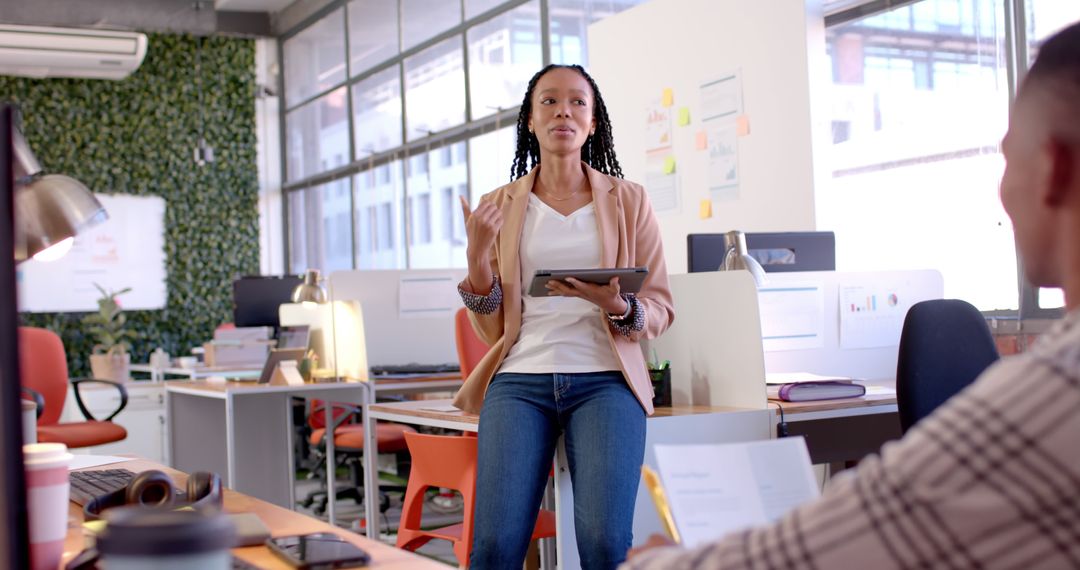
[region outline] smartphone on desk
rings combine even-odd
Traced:
[[[313,533],[309,534],[279,537],[267,539],[266,544],[273,552],[295,568],[314,570],[341,568],[350,568],[367,566],[370,562],[370,556],[365,551],[333,533]]]

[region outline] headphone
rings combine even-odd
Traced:
[[[208,472],[195,472],[188,477],[186,492],[176,488],[170,477],[161,470],[147,470],[136,475],[126,487],[94,498],[84,505],[84,520],[89,521],[98,520],[103,512],[109,508],[131,504],[135,504],[153,507],[188,507],[198,510],[216,511],[221,509],[223,500],[222,482],[219,474]]]

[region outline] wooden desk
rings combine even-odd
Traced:
[[[252,513],[258,516],[270,530],[273,537],[318,532],[330,532],[342,537],[368,552],[373,560],[370,567],[391,570],[447,570],[444,564],[410,553],[344,530],[312,518],[230,490],[226,488],[224,500],[225,511],[231,513]],[[84,539],[82,534],[83,508],[70,502],[68,534],[65,540],[63,563],[65,564],[83,549]],[[276,556],[265,545],[232,549],[235,556],[264,569],[286,569],[290,567]],[[86,470],[115,469],[120,468],[138,472],[149,469],[159,469],[169,474],[176,484],[182,486],[186,484],[186,474],[146,460],[134,459],[128,462],[105,465]]]
[[[680,443],[721,443],[760,440],[772,437],[769,412],[765,409],[753,410],[728,407],[680,406],[661,409],[648,419],[644,463],[656,469],[655,444]],[[365,420],[365,448],[370,449],[375,445],[373,428],[368,422],[379,420],[475,432],[478,428],[479,416],[452,409],[451,400],[428,400],[369,405]],[[548,568],[552,558],[557,558],[557,568],[579,568],[580,564],[577,551],[573,515],[573,498],[564,446],[560,437],[555,459],[554,504],[546,507],[554,508],[557,517],[556,556],[542,550],[542,560]],[[640,537],[664,531],[645,486],[639,486],[634,518],[634,535]],[[370,505],[378,504],[378,481],[372,454],[365,454],[365,502]],[[369,537],[375,538],[377,526],[368,524]]]
[[[782,406],[789,436],[804,436],[813,464],[854,462],[869,454],[878,452],[883,444],[901,436],[895,392],[873,390],[863,397],[805,402],[778,402],[770,399],[769,404],[774,430],[780,418],[778,406]]]

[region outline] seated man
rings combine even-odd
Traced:
[[[1001,200],[1012,221],[1025,272],[1034,285],[1064,288],[1068,314],[1027,353],[999,361],[973,384],[915,426],[902,440],[884,446],[881,456],[866,458],[851,476],[837,478],[820,499],[796,509],[777,523],[736,533],[697,549],[656,548],[667,541],[655,535],[644,548],[633,550],[623,569],[739,568],[1080,568],[1080,24],[1074,24],[1046,41],[1019,92],[1002,147],[1007,164],[1001,183]]]

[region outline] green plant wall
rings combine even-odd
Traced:
[[[97,193],[161,196],[166,201],[165,238],[168,302],[163,310],[126,312],[129,326],[135,333],[132,362],[146,362],[150,351],[159,346],[174,356],[208,340],[217,324],[231,320],[231,282],[237,275],[259,273],[255,107],[254,40],[148,33],[149,51],[141,67],[125,80],[32,79],[0,76],[0,100],[19,103],[25,136],[45,170],[75,177]],[[88,358],[92,345],[79,320],[86,314],[22,314],[24,324],[49,328],[59,333],[64,341],[72,377],[89,375]],[[214,147],[215,161],[201,166],[193,160],[200,133],[200,121],[204,138]]]

